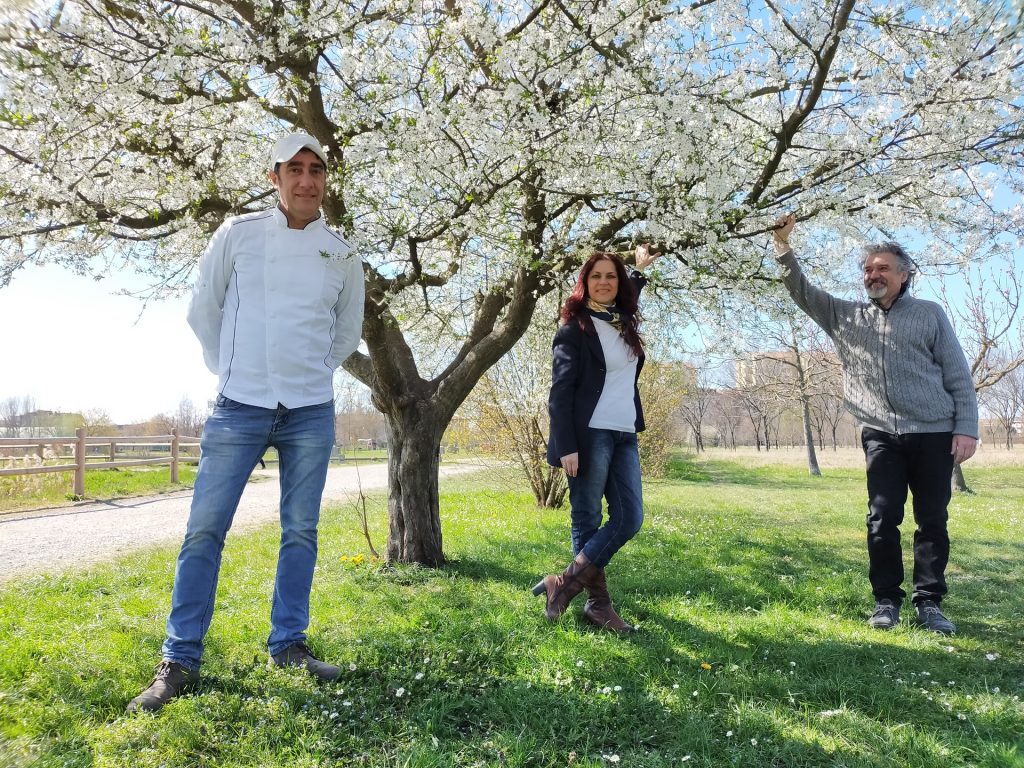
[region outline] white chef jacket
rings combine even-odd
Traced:
[[[217,229],[199,263],[199,271],[187,315],[188,321],[200,341],[207,367],[219,377],[219,393],[235,401],[264,408],[297,408],[333,400],[333,371],[356,349],[361,335],[364,293],[362,266],[346,240],[326,226],[322,216],[302,229],[288,229],[286,215],[276,207],[271,210],[229,218]]]

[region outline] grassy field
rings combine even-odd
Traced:
[[[276,554],[276,527],[228,539],[200,693],[177,700],[156,715],[123,716],[124,705],[146,682],[159,654],[176,550],[152,549],[79,574],[26,578],[0,591],[0,766],[367,766],[393,768],[401,766],[772,766],[1024,766],[1024,560],[1020,535],[1024,490],[1020,467],[978,466],[967,475],[977,494],[956,498],[950,515],[954,546],[947,611],[961,629],[953,639],[926,633],[908,621],[890,633],[873,632],[864,623],[871,606],[863,553],[865,496],[862,466],[834,467],[818,480],[780,453],[769,461],[723,454],[678,461],[670,478],[646,483],[646,526],[607,570],[621,612],[641,630],[626,640],[587,627],[576,604],[557,626],[548,625],[529,589],[539,576],[564,565],[568,555],[566,511],[537,511],[527,493],[507,491],[507,480],[483,473],[443,484],[441,506],[449,565],[440,571],[371,562],[350,508],[326,512],[313,599],[312,646],[345,669],[337,685],[317,685],[297,671],[266,670],[263,648]],[[385,539],[385,498],[371,497],[375,543]]]

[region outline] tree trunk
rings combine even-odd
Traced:
[[[413,562],[436,567],[444,564],[439,507],[438,475],[440,442],[444,427],[432,409],[418,408],[414,404],[398,413],[398,418],[385,413],[388,439],[389,515],[389,535],[387,545],[387,561]]]
[[[815,442],[811,425],[811,419],[808,398],[802,398],[803,421],[805,442],[807,450],[807,458],[809,473],[813,476],[821,476],[821,472],[817,460],[816,455]]]
[[[543,506],[547,508],[559,508],[563,506],[566,494],[568,489],[564,474],[561,469],[556,469],[551,467],[547,467],[547,473],[548,479],[546,495],[544,499]]]
[[[418,371],[414,354],[390,308],[387,283],[368,283],[364,311],[363,337],[371,354],[356,351],[345,361],[344,368],[370,388],[373,405],[384,415],[389,443],[389,532],[387,548],[387,561],[413,562],[432,567],[444,565],[439,507],[439,452],[442,435],[457,410],[486,370],[513,346],[527,329],[541,291],[540,276],[523,269],[499,287],[480,297],[471,331],[446,369],[430,379],[423,378]]]
[[[953,492],[959,492],[972,494],[973,490],[968,487],[962,471],[962,465],[956,464],[953,469],[951,480],[951,487]]]

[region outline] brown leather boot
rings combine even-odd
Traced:
[[[603,568],[592,568],[593,575],[591,583],[587,585],[588,597],[583,611],[586,619],[597,626],[617,633],[624,634],[634,632],[636,628],[623,620],[616,612],[611,601]]]
[[[583,553],[579,553],[561,575],[548,575],[531,590],[536,597],[545,592],[546,598],[545,616],[552,622],[557,621],[565,611],[572,600],[591,583],[595,569]]]

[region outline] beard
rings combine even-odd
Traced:
[[[872,299],[878,299],[883,298],[886,294],[888,287],[885,283],[880,282],[876,282],[869,285],[865,286],[868,297]]]

